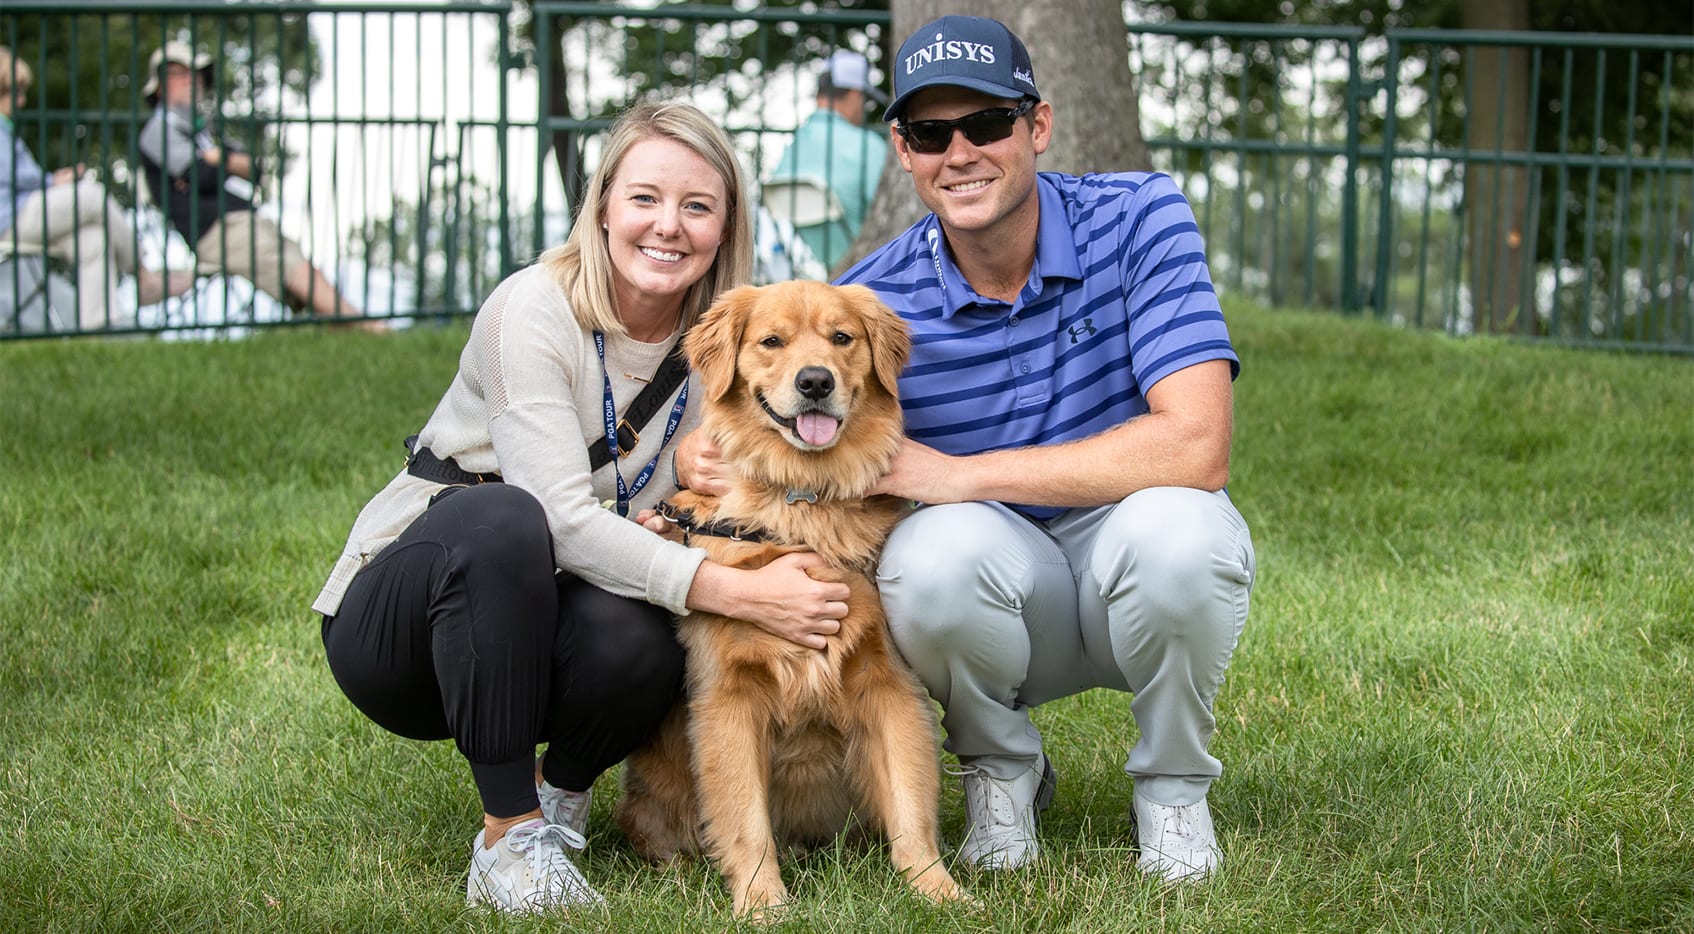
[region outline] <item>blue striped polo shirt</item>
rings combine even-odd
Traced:
[[[934,213],[848,270],[837,282],[866,285],[909,323],[914,337],[911,361],[899,381],[908,436],[954,456],[1067,441],[1100,433],[1148,411],[1143,391],[1171,372],[1212,359],[1229,359],[1233,378],[1239,369],[1205,259],[1203,243],[1190,206],[1171,178],[1159,173],[1066,174],[1040,173],[1036,179],[1040,210],[1036,258],[1028,281],[1013,304],[980,296],[966,283],[953,261]],[[1018,507],[1033,518],[1048,519],[1065,511],[1060,508]]]

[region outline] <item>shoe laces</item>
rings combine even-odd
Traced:
[[[1199,808],[1195,805],[1174,806],[1154,805],[1159,822],[1157,839],[1161,841],[1172,840],[1186,844],[1196,840],[1203,834],[1199,819]]]
[[[573,792],[544,783],[538,787],[538,793],[544,804],[550,818],[556,818],[556,823],[576,832],[580,835],[581,831],[586,825],[592,798],[591,791]]]
[[[580,874],[565,852],[565,848],[581,850],[586,846],[585,837],[568,827],[540,822],[534,822],[509,830],[507,837],[512,850],[526,855],[533,878],[540,879],[561,876],[580,885]]]
[[[996,778],[979,767],[973,766],[945,767],[947,774],[959,777],[963,780],[973,823],[985,827],[997,825],[1010,826],[1016,822],[1017,816],[1007,782]]]

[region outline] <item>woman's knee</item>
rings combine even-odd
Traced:
[[[426,511],[419,521],[436,529],[430,534],[452,549],[461,549],[488,564],[518,566],[544,559],[549,578],[553,569],[551,535],[544,508],[531,493],[509,484],[490,483],[449,491]]]
[[[573,579],[560,596],[574,623],[561,628],[559,639],[568,639],[571,644],[555,651],[561,657],[570,658],[581,674],[607,684],[613,692],[640,697],[655,693],[671,696],[682,687],[686,653],[675,637],[675,618],[664,609],[634,599],[621,597]]]
[[[605,640],[602,649],[602,662],[617,680],[628,686],[628,693],[644,696],[655,695],[671,697],[680,691],[683,682],[686,656],[684,648],[677,640],[667,612],[663,624],[648,616],[620,629],[615,639]]]

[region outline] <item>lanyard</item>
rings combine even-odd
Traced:
[[[597,330],[592,333],[602,369],[604,388],[603,412],[608,449],[615,454],[611,461],[617,485],[616,510],[620,516],[628,517],[629,501],[643,489],[654,472],[664,448],[670,441],[679,425],[687,404],[688,384],[685,380],[677,399],[670,412],[659,450],[638,475],[632,485],[627,490],[617,462],[621,455],[617,432],[618,423],[610,380],[605,364],[603,333]]]

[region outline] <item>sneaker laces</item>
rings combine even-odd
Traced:
[[[1197,810],[1192,804],[1184,806],[1166,806],[1159,831],[1159,838],[1162,842],[1166,837],[1173,837],[1184,842],[1192,840],[1200,836],[1201,829],[1195,817]]]
[[[580,834],[564,825],[531,822],[508,831],[507,836],[511,850],[527,856],[532,879],[560,878],[566,889],[588,894],[592,891],[574,864],[565,852],[565,848],[583,850],[587,840]]]
[[[1017,816],[1007,782],[996,778],[979,767],[962,765],[957,767],[949,766],[943,768],[948,775],[962,778],[967,792],[966,796],[973,824],[977,826],[1010,826],[1016,822]]]
[[[573,792],[553,786],[544,781],[538,787],[538,795],[548,818],[555,823],[580,834],[586,825],[592,798],[591,791]]]
[[[1170,878],[1186,877],[1188,872],[1173,872],[1172,867],[1204,873],[1222,857],[1217,852],[1215,840],[1210,838],[1203,816],[1206,812],[1203,801],[1195,804],[1172,806],[1149,803],[1151,813],[1157,820],[1154,837],[1142,843],[1143,860],[1153,860],[1143,865],[1144,871],[1149,871],[1148,867],[1167,867],[1157,869]]]

